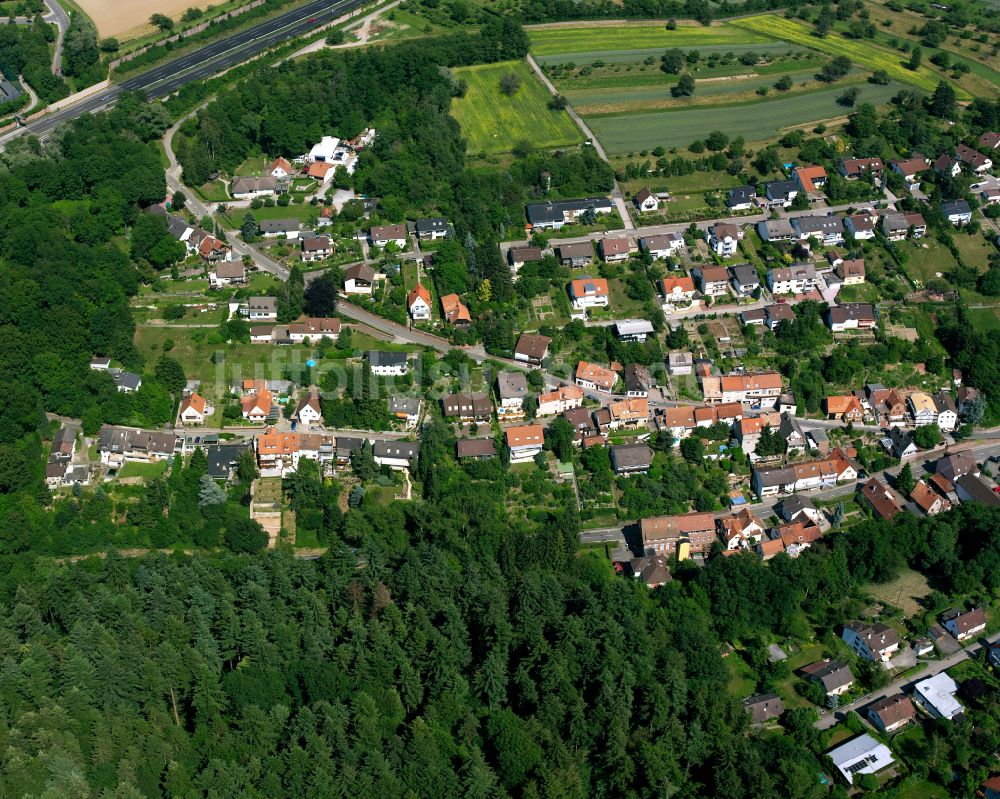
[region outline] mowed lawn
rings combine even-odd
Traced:
[[[668,148],[685,146],[705,136],[708,131],[725,127],[727,123],[738,120],[738,131],[749,143],[771,140],[784,128],[842,116],[849,111],[835,102],[844,89],[836,88],[784,98],[766,99],[759,102],[730,106],[696,108],[654,112],[585,117],[588,124],[610,154],[630,153],[660,145]],[[883,104],[899,91],[900,85],[891,83],[885,86],[860,85],[859,102],[869,102],[875,105]]]
[[[531,54],[541,56],[548,56],[556,54],[587,53],[593,54],[609,51],[644,49],[694,48],[711,46],[742,45],[768,41],[768,36],[738,29],[727,24],[708,26],[681,26],[674,30],[667,30],[664,24],[641,25],[528,28]]]
[[[914,71],[906,68],[904,55],[878,47],[869,41],[853,40],[832,34],[822,38],[815,36],[811,27],[801,22],[787,19],[776,15],[769,14],[742,18],[733,21],[732,25],[758,35],[766,35],[822,52],[834,57],[845,56],[855,64],[873,70],[883,70],[894,80],[915,86],[929,92],[933,91],[940,79],[925,65]],[[955,91],[965,100],[967,93],[957,86]]]
[[[471,154],[493,154],[509,152],[520,142],[526,140],[537,148],[544,149],[577,144],[583,141],[582,134],[567,112],[551,110],[548,105],[551,96],[525,62],[504,62],[453,69],[456,77],[467,82],[468,89],[464,97],[454,99],[450,112],[459,123]],[[500,91],[500,81],[506,74],[514,73],[520,80],[520,88],[511,98]]]

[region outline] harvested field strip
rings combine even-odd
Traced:
[[[567,63],[571,61],[579,65],[589,64],[599,60],[609,63],[638,63],[650,56],[658,60],[666,48],[657,47],[653,48],[607,50],[541,55],[532,54],[540,65]],[[750,51],[773,55],[801,51],[803,48],[791,44],[771,41],[753,44],[712,46],[704,53],[731,53],[738,54]]]
[[[835,101],[842,93],[842,87],[828,90],[772,99],[739,106],[727,116],[720,115],[718,107],[587,117],[588,124],[610,154],[619,154],[638,151],[660,145],[668,148],[684,146],[704,136],[706,132],[724,126],[726,118],[739,118],[738,132],[749,142],[760,142],[772,139],[784,128],[842,116],[848,111]],[[886,86],[862,85],[858,102],[869,102],[878,105],[885,103],[903,87],[892,83]]]
[[[585,115],[608,114],[609,110],[598,110],[597,106],[612,106],[618,104],[625,110],[632,104],[653,102],[653,108],[666,107],[684,108],[740,102],[767,101],[755,93],[760,85],[770,85],[759,76],[697,82],[694,97],[674,99],[670,94],[670,84],[661,84],[657,87],[620,87],[616,89],[600,89],[576,91],[566,89],[564,93],[579,113]],[[780,97],[833,88],[830,84],[821,83],[813,78],[815,69],[809,69],[787,74],[795,81],[795,90],[780,93],[772,89],[770,94]],[[864,82],[863,74],[859,73],[835,85]],[[798,86],[803,81],[807,82],[807,87]],[[642,107],[635,107],[632,111],[641,111]]]
[[[460,79],[466,81],[468,88],[465,96],[454,100],[451,110],[468,142],[469,152],[473,154],[510,152],[517,143],[527,140],[540,149],[576,144],[583,140],[582,134],[567,112],[551,110],[548,106],[550,95],[525,62],[504,62],[457,69],[453,72]],[[505,96],[499,89],[500,79],[509,74],[515,74],[520,80],[520,87],[512,97]]]
[[[835,56],[845,56],[858,65],[874,70],[883,70],[892,78],[901,82],[916,86],[929,92],[934,90],[940,78],[924,65],[916,71],[911,71],[904,65],[902,55],[877,47],[868,41],[850,40],[836,36],[818,37],[813,34],[811,28],[802,23],[771,15],[760,15],[735,20],[732,25],[757,33],[768,35]],[[956,89],[960,96],[966,95],[962,89]]]
[[[640,26],[625,25],[618,27],[571,28],[528,30],[531,53],[543,56],[557,54],[593,53],[626,49],[647,48],[667,49],[671,48],[710,47],[726,45],[742,45],[767,41],[767,34],[748,34],[745,30],[726,25],[703,27],[681,27],[671,31],[662,26]]]

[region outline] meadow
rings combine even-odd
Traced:
[[[906,84],[912,85],[929,92],[933,91],[941,78],[925,65],[914,71],[904,65],[904,55],[883,49],[867,41],[848,39],[833,35],[822,38],[815,36],[811,28],[804,23],[773,15],[758,15],[734,20],[731,24],[752,34],[762,34],[813,49],[835,57],[846,56],[855,64],[873,70],[883,70],[893,79]],[[959,90],[961,96],[965,90]]]
[[[682,109],[647,113],[629,113],[587,117],[586,122],[610,154],[632,153],[659,145],[668,148],[685,146],[714,129],[725,128],[730,119],[739,121],[733,128],[749,142],[762,142],[774,139],[783,129],[844,116],[849,111],[836,102],[844,89],[837,88],[783,97],[770,96],[749,104]],[[859,102],[869,102],[877,105],[885,103],[902,88],[898,83],[884,86],[865,84],[860,86]]]
[[[629,50],[646,49],[660,51],[672,48],[701,48],[725,46],[744,46],[755,43],[767,43],[770,37],[765,34],[754,34],[727,24],[707,26],[681,26],[674,30],[667,30],[662,23],[642,24],[633,23],[622,26],[610,26],[536,27],[528,29],[531,54],[544,57],[553,55],[614,53]]]
[[[453,69],[456,78],[466,81],[468,88],[465,96],[453,101],[451,112],[458,122],[467,141],[470,155],[484,155],[509,152],[520,142],[526,140],[537,148],[545,149],[578,144],[583,141],[583,135],[567,112],[553,110],[548,107],[550,95],[525,62],[504,62]],[[520,88],[510,98],[500,91],[500,81],[506,74],[515,74],[520,80]]]

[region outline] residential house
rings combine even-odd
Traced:
[[[155,462],[171,458],[182,448],[183,438],[172,432],[153,431],[105,424],[100,428],[97,445],[101,463],[119,469],[126,461],[147,462]]]
[[[406,250],[408,239],[408,231],[405,224],[391,224],[393,225],[378,226],[372,227],[369,232],[369,239],[372,245],[383,248],[392,243],[398,250]]]
[[[743,231],[736,225],[725,223],[716,223],[708,228],[706,239],[711,249],[717,256],[725,258],[737,254],[739,241],[743,238]]]
[[[200,425],[205,423],[206,416],[210,415],[214,410],[202,396],[193,392],[183,398],[180,404],[179,414],[179,418],[182,424],[187,425]]]
[[[969,223],[972,218],[972,210],[970,204],[964,200],[944,201],[940,208],[941,212],[945,219],[955,227],[959,227]]]
[[[617,376],[614,371],[601,366],[584,361],[579,361],[575,371],[575,383],[585,389],[611,391],[617,380]]]
[[[767,280],[770,290],[775,294],[805,294],[814,290],[818,278],[814,264],[808,263],[803,263],[785,267],[772,268],[768,270]]]
[[[315,162],[308,165],[305,172],[306,175],[324,184],[330,181],[335,171],[335,164],[326,162]]]
[[[650,336],[654,335],[654,329],[652,323],[646,320],[640,319],[629,319],[627,320],[617,321],[613,326],[616,335],[621,341],[634,342],[644,342]]]
[[[724,296],[728,294],[729,272],[724,266],[698,266],[691,271],[699,291],[705,296],[714,297]]]
[[[326,236],[315,236],[303,238],[301,243],[302,251],[301,258],[303,262],[313,262],[321,260],[330,256],[333,252],[333,246],[330,237]]]
[[[821,194],[820,189],[827,183],[827,174],[824,168],[820,166],[802,166],[793,169],[792,176],[800,190],[809,195]]]
[[[252,177],[238,176],[233,178],[230,185],[230,192],[233,198],[239,200],[275,195],[278,189],[279,181],[273,176],[268,175],[260,177]]]
[[[916,715],[916,710],[909,696],[902,694],[897,694],[893,696],[884,697],[868,707],[867,712],[868,720],[881,732],[887,734],[902,728],[915,719]]]
[[[525,400],[529,395],[527,379],[524,373],[516,370],[503,370],[497,376],[497,394],[500,402],[497,408],[498,419],[503,423],[509,420],[520,419],[524,417],[525,413],[523,406]]]
[[[947,153],[943,153],[934,161],[933,168],[936,173],[942,174],[953,178],[958,176],[961,172],[961,162]]]
[[[89,363],[89,369],[97,371],[108,371],[110,367],[111,359],[110,357],[102,356],[92,357]]]
[[[889,430],[887,438],[880,442],[894,456],[902,461],[914,457],[919,451],[913,437],[912,433],[898,426],[894,426]],[[888,441],[888,446],[886,446],[886,441]]]
[[[288,239],[297,239],[301,231],[302,224],[300,220],[293,218],[285,218],[283,219],[267,219],[259,221],[259,228],[262,234],[266,238],[272,238],[280,236],[284,236]]]
[[[641,249],[650,254],[653,258],[664,259],[676,256],[686,245],[682,234],[675,232],[665,234],[640,237],[639,244]]]
[[[268,296],[248,297],[241,307],[241,312],[252,322],[268,321],[273,322],[277,320],[277,298]]]
[[[953,610],[947,613],[942,617],[943,625],[947,631],[953,635],[958,641],[965,641],[985,631],[987,623],[986,615],[982,608],[976,608],[968,611]]]
[[[800,670],[807,678],[818,683],[824,690],[827,696],[839,696],[847,692],[854,683],[855,679],[849,667],[841,661],[828,659],[824,659],[805,666]]]
[[[633,197],[632,201],[636,208],[641,212],[650,212],[658,210],[659,206],[659,201],[656,196],[652,193],[648,187],[642,187]]]
[[[576,268],[585,266],[592,263],[594,254],[594,248],[590,241],[565,243],[559,245],[558,249],[560,261],[564,265]]]
[[[958,144],[955,149],[957,159],[970,168],[975,174],[982,174],[987,172],[992,168],[993,164],[992,159],[964,144]]]
[[[227,481],[232,480],[241,456],[245,451],[253,451],[253,444],[249,442],[214,444],[206,447],[206,454],[208,473],[213,479]]]
[[[785,499],[778,505],[777,510],[781,518],[790,523],[804,520],[818,525],[821,520],[821,513],[815,506],[812,501],[805,497],[797,495]]]
[[[648,588],[652,589],[661,587],[671,580],[669,569],[666,559],[662,556],[653,556],[651,557],[641,557],[632,559],[629,564],[632,575],[646,584]]]
[[[283,157],[278,157],[267,167],[266,174],[277,179],[284,179],[288,178],[294,174],[294,168],[290,162]]]
[[[611,402],[606,409],[600,409],[607,413],[607,427],[612,430],[624,427],[631,427],[642,426],[648,423],[649,417],[649,407],[648,400],[643,397],[627,397],[627,398]]]
[[[664,278],[660,281],[660,290],[664,300],[664,304],[673,305],[677,303],[689,302],[693,299],[695,292],[695,287],[692,278],[688,275],[681,276],[671,276]]]
[[[873,304],[867,303],[844,303],[828,309],[826,314],[828,327],[835,333],[851,330],[867,330],[874,329],[878,323]]]
[[[375,270],[371,267],[365,264],[357,264],[349,267],[344,270],[344,292],[349,295],[362,294],[367,295],[371,295],[376,276]]]
[[[142,384],[141,376],[135,373],[116,368],[108,369],[108,372],[114,381],[117,391],[121,393],[134,393],[140,389]]]
[[[801,216],[790,220],[800,242],[805,242],[813,238],[825,247],[844,243],[844,227],[841,218],[834,216]]]
[[[726,550],[749,549],[763,539],[765,535],[765,529],[763,523],[748,509],[744,509],[728,517],[720,517],[717,522],[719,535]]]
[[[797,181],[793,180],[776,180],[765,183],[765,189],[763,199],[758,197],[758,203],[763,207],[772,208],[779,207],[786,208],[791,205],[798,193],[799,189]]]
[[[214,289],[236,284],[241,284],[247,282],[245,265],[240,261],[234,261],[232,262],[223,262],[216,265],[209,273],[210,288]]]
[[[384,465],[396,470],[408,469],[412,467],[417,460],[419,451],[419,444],[410,442],[391,440],[393,441],[375,441],[373,445],[373,455],[376,463],[380,466]]]
[[[784,706],[780,697],[773,693],[753,695],[742,702],[750,716],[751,724],[760,725],[779,718],[784,713]]]
[[[835,267],[835,274],[840,278],[843,285],[856,285],[865,283],[866,278],[865,263],[864,259],[849,259],[843,261]]]
[[[489,422],[492,412],[492,405],[489,395],[484,392],[471,392],[444,395],[441,399],[443,414],[446,418],[456,418],[463,422]]]
[[[937,461],[935,469],[936,473],[941,475],[952,483],[956,482],[959,478],[966,475],[979,476],[980,470],[974,458],[968,452],[961,452],[944,456]]]
[[[872,661],[887,663],[899,649],[900,643],[899,636],[893,628],[881,623],[869,623],[853,621],[844,625],[842,636],[843,640],[860,658]]]
[[[457,441],[457,457],[461,460],[489,460],[496,456],[496,447],[495,442],[492,438],[477,439],[462,438]]]
[[[569,291],[573,308],[579,311],[584,311],[589,308],[600,307],[607,307],[609,303],[609,291],[607,279],[601,278],[586,278],[572,280],[569,287]]]
[[[339,337],[342,327],[341,320],[327,317],[308,317],[297,322],[289,324],[287,328],[288,339],[290,343],[303,343],[307,341],[317,342],[324,338],[335,339]]]
[[[75,453],[77,436],[80,432],[80,428],[74,427],[63,426],[54,434],[50,452],[50,460],[70,461]]]
[[[406,427],[411,429],[416,427],[419,419],[422,403],[420,397],[400,396],[393,396],[386,399],[389,413],[398,420],[403,422]]]
[[[756,270],[752,264],[741,264],[730,267],[729,270],[732,285],[737,294],[744,295],[748,295],[759,289],[760,285]]]
[[[856,240],[870,240],[875,238],[876,232],[875,227],[878,217],[872,214],[860,213],[847,216],[844,220],[844,226],[846,231]]]
[[[763,539],[754,545],[754,550],[759,557],[765,561],[769,560],[785,551],[784,541],[780,537],[772,539]]]
[[[525,263],[541,261],[543,257],[542,249],[538,247],[527,246],[525,247],[513,247],[509,249],[507,255],[509,263],[516,273]]]
[[[293,414],[293,418],[303,425],[313,425],[321,423],[323,418],[319,394],[318,390],[311,387],[299,401]]]
[[[878,158],[861,158],[857,159],[842,159],[840,163],[839,170],[840,174],[849,180],[856,180],[866,175],[870,175],[877,179],[882,177],[884,166],[882,160]]]
[[[766,310],[758,308],[741,311],[738,317],[742,325],[747,326],[763,326],[766,319]]]
[[[471,315],[468,307],[461,302],[459,295],[455,293],[441,296],[440,301],[443,318],[450,324],[456,327],[463,328],[467,328],[471,326]]]
[[[212,263],[224,262],[232,260],[232,249],[215,236],[196,231],[193,235],[197,237],[198,242],[196,251],[201,258],[207,262]]]
[[[922,156],[915,154],[909,159],[891,161],[890,166],[892,170],[904,178],[907,182],[911,183],[916,182],[918,174],[927,170],[929,166],[929,161]]]
[[[572,386],[561,386],[550,392],[546,392],[539,395],[537,413],[538,417],[557,414],[582,406],[584,394],[583,390],[573,384]]]
[[[830,457],[825,459],[790,464],[786,466],[770,467],[754,467],[751,471],[751,485],[757,496],[761,498],[829,487],[842,483],[857,479],[857,472],[847,459],[839,457]]]
[[[273,395],[268,389],[260,387],[252,390],[241,399],[241,408],[243,418],[251,422],[262,423],[268,419],[271,414],[273,406]]]
[[[927,516],[933,516],[951,508],[951,504],[948,499],[942,496],[930,486],[926,481],[921,480],[916,483],[914,489],[910,492],[910,497],[918,508]]]
[[[773,371],[762,371],[762,372],[725,375],[720,378],[720,393],[717,397],[705,395],[706,402],[739,403],[757,408],[772,408],[781,393],[782,381],[780,373]]]
[[[705,512],[690,512],[681,515],[652,517],[640,520],[640,530],[644,551],[648,554],[669,556],[673,554],[680,554],[682,548],[693,554],[706,553],[716,539],[716,526],[713,514]],[[683,543],[688,546],[680,548]]]
[[[348,464],[355,453],[361,452],[364,446],[367,442],[362,438],[358,438],[342,436],[337,436],[335,443],[335,459],[337,464],[342,466]]]
[[[527,363],[533,366],[540,366],[548,354],[548,349],[552,339],[546,336],[525,333],[520,336],[514,348],[514,357],[516,361]]]
[[[861,495],[867,502],[877,517],[884,520],[889,521],[903,510],[903,503],[896,492],[888,487],[883,481],[876,477],[871,477],[860,490]]]
[[[444,238],[450,233],[450,227],[448,221],[443,218],[422,218],[415,221],[414,228],[416,235],[419,240],[436,240]]]
[[[600,258],[605,262],[610,263],[622,262],[627,260],[630,256],[630,241],[626,238],[603,238],[598,243],[598,250]]]
[[[380,376],[401,376],[406,374],[408,370],[408,363],[407,352],[367,351],[364,357],[368,362],[373,374]]]
[[[983,149],[988,151],[1000,148],[1000,133],[989,131],[980,135],[979,142],[979,146]]]
[[[693,368],[693,357],[692,353],[684,351],[685,352],[672,352],[667,355],[667,369],[669,374],[674,375],[691,375]]]
[[[973,502],[990,507],[1000,507],[1000,493],[995,492],[982,478],[971,474],[967,474],[958,478],[955,482],[957,496],[963,502]]]
[[[774,332],[778,327],[783,321],[792,322],[795,318],[795,313],[793,307],[786,303],[776,303],[765,307],[765,314],[764,325]]]
[[[693,407],[688,406],[670,407],[659,410],[657,417],[657,424],[658,428],[669,432],[675,440],[679,441],[691,434],[697,428]]]
[[[649,391],[654,384],[648,367],[640,364],[628,364],[623,373],[623,380],[625,384],[626,391],[626,395],[631,398],[644,398],[648,397]]]
[[[994,205],[1000,203],[1000,187],[988,187],[979,192],[979,198],[981,205]]]
[[[884,744],[867,734],[863,734],[831,750],[827,754],[848,784],[852,785],[855,777],[860,774],[874,774],[890,766],[895,762],[890,749]]]
[[[859,423],[863,420],[864,412],[861,404],[857,397],[852,395],[835,395],[828,397],[824,400],[824,409],[828,419],[842,420],[845,424]]]
[[[912,392],[907,399],[907,403],[915,426],[925,426],[937,423],[937,410],[933,399],[927,394],[923,392]]]
[[[882,215],[882,230],[886,239],[890,241],[901,241],[910,236],[914,238],[921,238],[926,232],[926,223],[921,215],[916,213],[906,213],[890,212]]]
[[[913,687],[914,691],[914,697],[933,717],[951,721],[964,713],[965,707],[955,698],[959,688],[953,678],[946,672],[941,672],[933,676],[915,683]]]
[[[646,444],[638,443],[632,444],[612,445],[609,451],[612,467],[615,473],[619,475],[625,474],[644,473],[651,467],[653,453]]]
[[[780,218],[782,219],[767,220],[757,223],[757,231],[763,241],[774,243],[776,242],[791,241],[797,239],[797,234],[791,223],[788,219]]]
[[[965,414],[970,407],[980,399],[980,391],[976,388],[969,386],[962,385],[958,388],[957,397],[958,410],[960,414]]]
[[[580,444],[594,438],[604,441],[599,435],[598,426],[595,421],[594,416],[589,409],[578,407],[565,410],[561,414],[562,418],[571,425],[575,433],[575,444]]]
[[[542,452],[544,441],[544,428],[540,425],[531,425],[508,427],[505,431],[506,442],[508,447],[511,463],[519,463],[532,460],[536,455]]]
[[[775,422],[779,415],[773,412],[759,416],[741,418],[734,426],[733,437],[745,454],[755,454],[758,442],[764,429],[775,430],[780,421]]]
[[[753,207],[756,196],[756,188],[753,186],[741,186],[730,189],[727,193],[725,202],[727,208],[731,211],[738,211],[749,210]]]
[[[596,215],[613,213],[614,207],[613,202],[607,197],[588,198],[559,201],[549,201],[542,203],[530,204],[526,206],[526,215],[531,229],[549,229],[558,230],[566,224],[576,222],[579,218],[587,213],[592,213]]]
[[[431,319],[431,298],[429,290],[419,283],[409,293],[407,297],[407,307],[409,315],[413,321],[426,321]]]

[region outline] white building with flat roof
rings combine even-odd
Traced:
[[[839,746],[827,753],[848,784],[853,784],[854,777],[859,774],[873,774],[891,765],[895,761],[888,747],[868,734],[864,734]]]
[[[935,717],[950,720],[963,713],[965,708],[956,698],[958,687],[955,681],[945,671],[916,683],[914,687],[914,694],[918,702]]]

